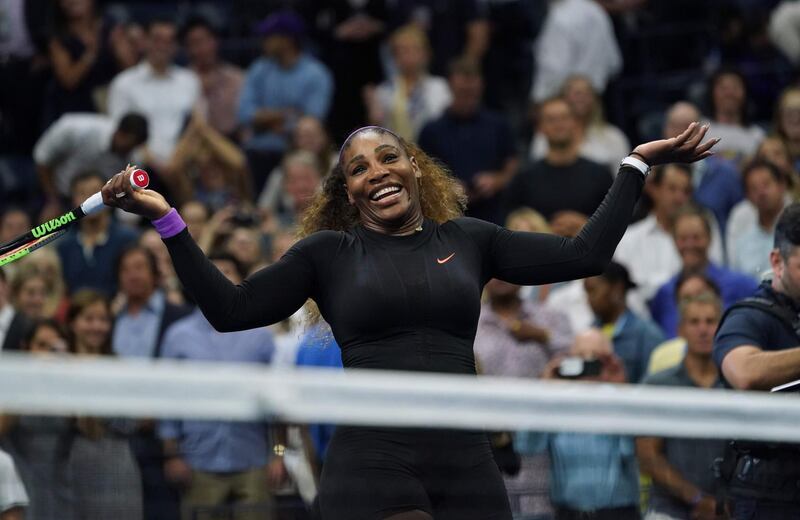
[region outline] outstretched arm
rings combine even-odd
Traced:
[[[184,225],[173,230],[177,233],[164,239],[173,261],[175,270],[184,286],[212,325],[220,332],[236,331],[264,326],[283,320],[298,310],[313,293],[315,284],[315,272],[310,261],[302,252],[302,242],[293,247],[281,260],[253,274],[239,285],[235,285],[226,278],[206,256],[191,237]],[[151,190],[134,190],[128,180],[129,170],[112,178],[102,189],[103,199],[106,205],[117,207],[153,220],[162,219],[172,210],[161,194]]]
[[[514,232],[501,228],[495,228],[487,244],[490,276],[521,285],[535,285],[582,278],[599,274],[611,259],[615,249],[626,229],[644,182],[644,175],[634,166],[622,165],[615,181],[603,201],[577,236],[573,238],[568,238],[536,233]],[[719,139],[701,143],[709,127],[693,122],[684,132],[675,138],[654,141],[639,145],[630,155],[650,166],[675,162],[689,163],[711,156],[710,149]]]

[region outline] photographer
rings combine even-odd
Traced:
[[[755,299],[747,299],[733,306],[723,319],[715,339],[713,357],[728,384],[737,389],[762,391],[800,379],[800,336],[798,332],[800,301],[800,205],[796,203],[787,207],[779,218],[775,231],[774,247],[769,258],[773,273],[772,279],[763,283],[755,293]],[[718,467],[731,497],[733,519],[778,519],[800,518],[800,445],[744,443],[736,441]]]
[[[551,462],[551,501],[556,511],[555,520],[589,519],[596,520],[639,520],[639,475],[633,438],[625,436],[566,432],[547,433],[519,432],[515,440],[515,448],[522,456],[548,451]],[[546,379],[568,378],[577,380],[610,383],[626,383],[625,370],[622,360],[614,354],[609,340],[600,330],[591,329],[576,337],[568,358],[556,358],[548,364],[542,376]]]

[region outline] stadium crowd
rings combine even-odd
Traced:
[[[774,227],[783,208],[800,197],[800,17],[800,3],[774,0],[387,0],[160,2],[80,0],[0,0],[0,244],[79,204],[130,162],[149,170],[153,185],[178,209],[194,238],[224,274],[235,283],[282,256],[293,244],[296,225],[337,160],[337,147],[352,130],[366,124],[383,125],[445,163],[470,196],[467,214],[518,230],[575,236],[602,200],[632,142],[677,136],[691,121],[711,122],[710,136],[722,138],[714,157],[693,165],[669,164],[650,174],[635,217],[606,272],[593,278],[539,287],[519,287],[494,279],[487,285],[474,349],[478,373],[523,378],[557,378],[559,361],[566,355],[607,359],[600,381],[711,388],[723,384],[710,355],[714,332],[725,307],[754,292],[768,268]],[[0,519],[68,519],[313,518],[316,487],[332,426],[20,416],[0,415]],[[56,243],[0,270],[0,349],[40,356],[107,356],[263,363],[279,370],[296,364],[341,368],[339,350],[323,324],[306,327],[303,311],[268,329],[223,334],[216,332],[183,291],[158,232],[129,214],[106,211],[84,219]],[[494,432],[490,436],[516,518],[531,520],[582,518],[712,519],[717,512],[711,463],[721,453],[723,442],[604,435]]]

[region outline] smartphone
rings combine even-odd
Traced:
[[[567,357],[560,362],[557,373],[560,378],[567,379],[579,379],[589,377],[596,377],[600,375],[602,370],[602,364],[599,360],[593,359],[585,359],[578,357]]]

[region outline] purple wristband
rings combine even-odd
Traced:
[[[175,208],[171,208],[167,214],[160,218],[152,221],[152,223],[160,235],[162,239],[169,238],[178,234],[187,226]]]

